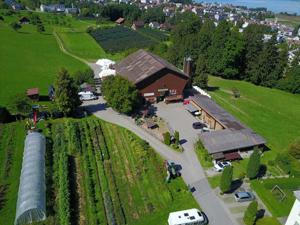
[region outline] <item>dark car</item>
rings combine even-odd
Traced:
[[[194,129],[201,129],[206,126],[202,123],[200,122],[194,122],[192,125]]]

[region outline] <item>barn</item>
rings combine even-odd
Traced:
[[[134,83],[138,90],[141,96],[142,96],[149,102],[155,102],[163,100],[167,102],[182,100],[183,98],[183,92],[190,78],[188,74],[183,72],[173,65],[160,57],[151,53],[141,49],[125,58],[125,59],[115,65],[116,73]]]
[[[192,106],[200,112],[200,120],[207,125],[211,132],[204,132],[199,134],[200,139],[205,148],[212,157],[216,160],[232,160],[239,159],[245,157],[252,151],[254,147],[263,147],[266,143],[265,139],[243,124],[230,114],[221,107],[214,101],[210,98],[203,95],[198,94],[191,98],[190,103]]]

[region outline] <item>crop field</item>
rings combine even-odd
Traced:
[[[161,42],[162,41],[167,41],[168,39],[168,37],[167,32],[165,32],[155,29],[145,28],[141,28],[143,29],[139,29],[138,32],[143,35],[152,39],[155,41]]]
[[[39,87],[42,95],[47,95],[49,85],[53,83],[55,76],[60,68],[64,67],[71,72],[73,72],[87,68],[88,67],[84,64],[63,53],[60,49],[53,35],[50,27],[46,27],[46,32],[42,34],[38,33],[35,26],[31,25],[24,25],[18,32],[14,31],[6,22],[0,24],[0,85],[0,104],[4,105],[8,103],[10,97],[17,93],[22,93],[28,88],[35,87]],[[7,20],[8,16],[4,18]]]
[[[147,224],[151,225],[166,224],[169,212],[186,208],[199,207],[186,187],[182,179],[178,178],[169,183],[165,183],[166,172],[164,168],[163,161],[146,142],[142,140],[126,129],[91,117],[83,120],[63,119],[45,122],[40,126],[47,138],[46,164],[47,210],[47,219],[46,224],[84,224],[88,225],[99,224],[125,224],[138,225]],[[8,213],[5,217],[6,224],[12,224],[14,218],[19,178],[22,160],[24,133],[19,123],[0,126],[0,166],[7,168],[0,171],[9,171],[5,174],[1,174],[0,187],[10,182],[12,183],[5,192],[1,191],[0,224],[3,224],[2,218]],[[18,125],[19,130],[11,131],[19,133],[16,138],[8,133]],[[8,166],[11,158],[14,158],[12,166]],[[12,140],[17,143],[12,145]]]
[[[289,212],[292,207],[295,200],[295,198],[293,194],[293,191],[297,190],[300,186],[300,179],[298,178],[283,178],[279,179],[270,179],[262,181],[255,181],[251,182],[251,186],[256,190],[256,192],[266,205],[271,212],[273,216],[281,217],[284,216],[288,216]],[[275,185],[278,185],[286,196],[282,201],[282,194],[274,190],[272,193],[272,190]]]
[[[132,30],[126,27],[120,26],[114,26],[116,27],[105,29],[97,29],[91,32],[91,36],[99,43],[106,52],[110,53],[114,53],[124,51],[129,49],[133,49],[149,47],[157,42],[152,39],[142,35],[138,32]]]

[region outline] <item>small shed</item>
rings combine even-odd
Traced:
[[[120,25],[124,23],[125,22],[125,18],[119,17],[121,18],[118,18],[115,22],[116,24]]]
[[[14,224],[17,225],[23,225],[39,221],[46,220],[46,198],[45,189],[46,191],[45,182],[45,147],[46,149],[45,137],[41,134],[37,132],[32,132],[27,135],[25,140],[25,144],[23,156],[22,169],[20,177],[20,182],[19,187],[15,221]]]
[[[137,30],[144,27],[144,22],[141,20],[137,20],[139,21],[134,21],[131,27],[133,30]]]
[[[25,18],[24,16],[20,18],[19,21],[20,24],[29,24],[30,20],[26,17]]]
[[[38,101],[39,99],[39,89],[37,88],[30,88],[32,89],[27,89],[26,93],[27,97],[28,97],[32,100],[34,101]]]

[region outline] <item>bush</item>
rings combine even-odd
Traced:
[[[233,168],[230,166],[226,167],[225,168],[221,176],[220,183],[220,188],[222,192],[223,193],[227,192],[231,190],[231,186],[233,173]]]
[[[174,135],[175,141],[175,145],[177,145],[178,147],[180,140],[179,132],[177,131],[175,131]]]
[[[251,155],[247,166],[247,177],[251,179],[252,179],[256,178],[259,172],[260,166],[260,153],[258,149],[255,149]]]
[[[240,91],[236,88],[232,88],[232,93],[234,97],[235,98],[239,98],[240,96]]]
[[[292,156],[297,159],[300,159],[300,139],[295,140],[291,145],[290,145],[288,149],[288,153]]]
[[[171,137],[170,132],[167,132],[163,134],[164,139],[164,143],[169,146],[171,143]]]
[[[254,225],[256,221],[256,217],[258,208],[258,204],[257,201],[254,201],[250,203],[245,212],[244,217],[243,219],[246,225]]]

